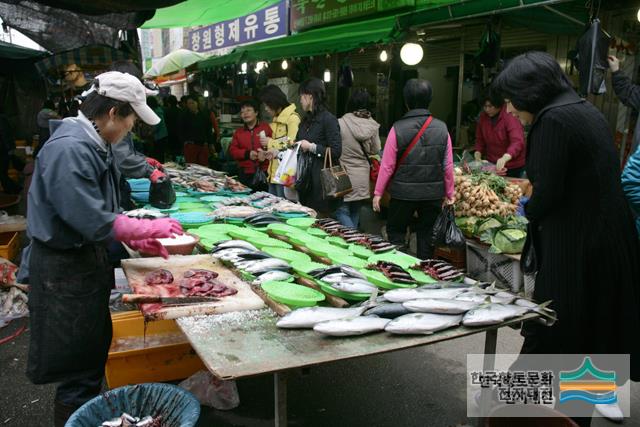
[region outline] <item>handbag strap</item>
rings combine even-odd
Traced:
[[[333,167],[332,162],[331,150],[330,147],[327,147],[325,151],[324,165],[323,168],[327,169],[327,158],[329,162],[329,167],[331,168]]]
[[[370,167],[372,166],[371,161],[364,147],[364,145],[362,141],[356,139],[356,140],[359,144],[361,148],[365,158],[367,161]],[[355,140],[355,137],[354,138]]]
[[[433,116],[430,115],[425,121],[418,133],[415,136],[409,145],[405,150],[398,162],[396,166],[396,170],[400,165],[406,158],[421,137],[432,122]]]

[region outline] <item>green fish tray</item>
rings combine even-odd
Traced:
[[[262,250],[268,254],[288,262],[290,264],[294,262],[299,261],[305,262],[306,261],[310,263],[311,259],[307,254],[291,249],[282,248],[278,247],[263,247]]]
[[[342,237],[336,236],[330,236],[325,238],[325,240],[333,245],[337,246],[341,248],[345,248],[345,249],[349,247],[349,243],[345,241]]]
[[[309,307],[317,305],[318,302],[322,301],[326,298],[324,294],[314,289],[308,287],[287,282],[277,281],[270,281],[262,284],[262,288],[267,294],[271,298],[275,301],[294,307]]]
[[[274,247],[290,249],[293,247],[291,245],[283,241],[274,238],[268,237],[252,236],[245,239],[250,243],[260,249],[264,247]]]
[[[298,235],[304,233],[300,229],[290,225],[282,223],[272,223],[267,226],[268,230],[275,234],[286,236],[289,235]]]
[[[163,209],[154,207],[148,204],[144,206],[144,209],[161,212],[164,213],[170,213],[177,212],[180,208],[175,204],[168,208]]]
[[[313,280],[312,276],[309,275],[308,272],[320,268],[324,268],[328,267],[327,265],[320,263],[312,261],[292,261],[291,266],[296,273],[301,276]]]
[[[338,247],[325,242],[325,245],[312,245],[307,247],[311,252],[318,256],[324,257],[337,256],[341,255],[344,256],[350,256],[353,254],[349,251]]]
[[[320,245],[328,243],[323,239],[305,234],[302,231],[300,234],[296,234],[288,235],[288,240],[295,244],[300,246],[309,247],[309,245]]]
[[[413,279],[417,281],[421,284],[426,284],[435,283],[438,281],[422,271],[414,269],[407,269],[407,270]]]
[[[368,299],[370,296],[370,294],[360,293],[349,293],[338,290],[332,287],[328,284],[320,280],[314,280],[315,283],[320,287],[322,291],[328,294],[348,300],[353,301],[360,301]]]
[[[418,286],[415,284],[402,284],[390,281],[384,274],[378,271],[374,270],[365,269],[361,269],[360,272],[366,277],[368,281],[374,284],[379,287],[386,289],[409,288],[414,288]]]
[[[321,229],[316,227],[310,227],[306,230],[308,234],[313,236],[320,237],[324,238],[324,237],[328,236],[328,233]]]
[[[210,203],[214,203],[226,200],[229,198],[225,196],[215,195],[205,195],[199,198],[200,201]]]
[[[243,240],[247,240],[247,239],[252,237],[261,238],[268,238],[268,235],[260,231],[248,228],[242,227],[237,227],[239,228],[228,231],[227,234],[237,239]]]
[[[375,263],[380,260],[394,263],[405,269],[407,269],[412,266],[420,262],[420,259],[414,257],[407,254],[400,252],[396,251],[394,252],[387,252],[379,254],[376,254],[368,258],[368,263]]]
[[[330,253],[328,257],[333,263],[338,264],[343,264],[348,265],[356,269],[366,268],[368,264],[366,260],[353,256],[346,256],[342,254],[332,254]]]
[[[289,225],[305,230],[311,226],[317,221],[315,220],[317,219],[308,217],[304,218],[300,217],[302,218],[292,218],[287,220],[286,223]]]
[[[377,254],[375,254],[375,253],[366,247],[358,244],[352,244],[348,246],[348,248],[354,255],[360,258],[367,260],[371,257]]]
[[[186,203],[199,203],[200,201],[198,198],[189,196],[180,196],[176,198],[175,204]]]

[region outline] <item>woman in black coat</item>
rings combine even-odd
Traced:
[[[539,52],[529,52],[514,58],[494,82],[494,87],[504,96],[509,112],[519,118],[523,125],[531,125],[528,137],[526,171],[533,186],[533,193],[524,210],[531,224],[522,257],[535,253],[537,269],[534,298],[538,302],[553,300],[551,307],[557,311],[558,321],[551,327],[526,323],[522,333],[525,339],[521,353],[584,354],[631,354],[631,379],[640,380],[640,341],[636,335],[640,329],[640,249],[632,217],[621,188],[619,161],[609,126],[602,113],[590,103],[578,97],[553,56]],[[588,425],[589,421],[579,420],[580,425]]]
[[[303,156],[311,156],[311,171],[309,184],[300,189],[296,184],[299,194],[299,200],[303,205],[313,208],[324,216],[328,216],[335,208],[336,201],[323,198],[320,176],[320,172],[324,164],[326,148],[330,149],[333,165],[338,165],[341,154],[341,137],[338,119],[326,109],[326,95],[324,82],[316,77],[305,81],[299,86],[300,103],[306,114],[300,124],[296,139],[300,144],[301,153],[298,162],[302,160]]]

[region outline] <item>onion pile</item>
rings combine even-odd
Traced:
[[[495,175],[491,176],[487,174],[479,175],[471,175],[455,174],[455,214],[459,217],[473,216],[478,217],[487,217],[496,215],[501,216],[507,216],[515,214],[518,202],[523,193],[517,184],[511,184],[502,178]]]

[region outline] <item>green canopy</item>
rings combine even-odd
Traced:
[[[377,19],[333,26],[304,32],[290,36],[237,48],[231,54],[211,58],[198,63],[198,69],[209,69],[241,61],[266,61],[284,58],[303,57],[348,51],[378,43],[388,43],[402,39],[403,33],[398,29],[395,15]]]
[[[0,58],[5,59],[12,59],[16,60],[23,59],[37,58],[46,56],[48,53],[43,51],[22,47],[17,45],[4,42],[0,41]]]
[[[140,27],[145,29],[154,28],[164,28],[191,27],[201,25],[208,25],[251,14],[259,10],[277,3],[280,0],[254,0],[250,1],[234,0],[187,0],[174,6],[158,9],[153,18],[146,22]]]

